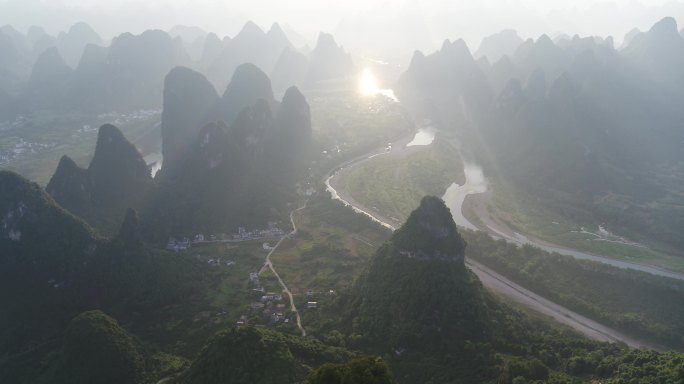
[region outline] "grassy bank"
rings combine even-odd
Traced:
[[[382,212],[385,216],[398,219],[402,223],[411,211],[418,205],[422,197],[426,195],[442,196],[450,184],[454,182],[461,184],[465,181],[462,162],[458,153],[450,144],[438,137],[432,145],[415,149],[407,149],[405,154],[400,153],[377,157],[343,175],[341,181],[345,188],[352,197],[370,209]]]
[[[468,231],[464,234],[468,242],[467,257],[472,258],[521,285],[553,301],[579,313],[633,335],[678,349],[684,349],[684,310],[681,305],[684,300],[684,282],[660,277],[641,272],[616,268],[603,264],[545,252],[530,246],[518,247],[502,240],[496,241],[485,233]]]
[[[498,218],[514,231],[530,235],[536,238],[555,244],[586,252],[632,262],[651,265],[675,271],[684,272],[684,258],[665,254],[653,249],[648,243],[632,244],[630,240],[612,234],[602,238],[598,236],[598,226],[602,223],[583,220],[569,206],[564,214],[554,212],[524,194],[512,192],[500,184],[495,184],[493,190],[493,201],[489,203],[488,212]],[[474,211],[466,209],[466,215],[472,216]]]

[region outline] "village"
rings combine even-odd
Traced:
[[[266,292],[261,283],[259,276],[257,272],[251,272],[249,275],[249,285],[251,288],[252,301],[249,305],[247,314],[242,314],[236,322],[236,326],[240,327],[249,324],[266,324],[270,326],[274,326],[280,324],[288,324],[290,321],[287,305],[283,302],[283,295],[270,292]]]
[[[197,234],[191,239],[187,237],[171,237],[167,243],[166,249],[175,252],[185,251],[191,248],[192,244],[226,242],[224,243],[274,239],[282,236],[286,233],[278,227],[278,223],[271,221],[265,229],[257,229],[249,231],[244,227],[239,227],[237,233],[231,234],[223,234],[225,233],[207,235],[203,234]]]
[[[241,254],[238,250],[241,246],[232,243],[249,240],[267,233],[271,234],[277,233],[274,225],[273,230],[269,232],[254,231],[230,236],[223,240],[217,235],[213,241],[211,236],[205,237],[203,241],[201,236],[196,236],[191,240],[187,238],[177,242],[175,246],[197,246],[197,251],[193,251],[192,256],[205,261],[210,268],[220,274],[227,273],[234,276],[231,280],[236,282],[241,281],[239,291],[240,305],[231,307],[219,305],[218,309],[199,312],[194,318],[194,322],[209,322],[217,325],[229,322],[237,327],[252,326],[260,326],[285,330],[293,330],[297,328],[296,315],[285,293],[280,291],[275,277],[270,274],[261,274],[257,271],[246,269],[244,257],[253,258],[255,254]],[[320,302],[336,295],[335,289],[322,289],[308,288],[301,291],[301,304],[304,311],[316,311],[319,307]],[[195,253],[206,247],[223,241],[234,252],[233,256],[223,257],[212,252],[212,256],[201,257],[204,253]],[[273,248],[264,242],[260,247],[250,248],[254,250],[259,249],[263,252],[270,252]],[[244,277],[235,276],[237,272]],[[257,266],[253,263],[250,269]]]
[[[294,319],[294,314],[289,307],[283,300],[283,295],[271,292],[267,292],[261,282],[258,272],[251,272],[249,275],[249,285],[253,299],[247,308],[247,312],[242,314],[236,322],[236,326],[240,327],[248,325],[262,325],[273,327],[280,325],[290,325]],[[315,291],[314,289],[307,289],[306,294],[306,310],[316,310],[318,306],[317,298],[331,297],[336,294],[334,290]]]
[[[15,139],[14,145],[10,145],[0,149],[0,165],[6,165],[32,155],[54,148],[58,144],[54,143],[45,143],[31,142],[27,141],[22,138],[9,138],[8,141]]]
[[[98,122],[107,122],[116,126],[123,126],[132,122],[150,119],[161,115],[161,109],[142,109],[126,113],[113,111],[97,115]]]
[[[278,327],[282,327],[295,326],[294,315],[282,294],[267,291],[262,284],[258,272],[250,272],[248,286],[250,302],[246,306],[235,322],[235,327],[243,327],[249,325],[255,326]],[[228,314],[227,310],[213,312],[211,311],[202,311],[195,316],[194,321],[212,321],[216,324],[222,323]],[[312,300],[319,295],[334,295],[334,291],[318,292],[308,289],[306,310],[316,310],[318,306],[318,302]],[[227,262],[226,266],[234,265],[234,262]],[[216,266],[221,265],[218,262]]]

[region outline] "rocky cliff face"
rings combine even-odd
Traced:
[[[466,243],[459,234],[450,212],[442,200],[435,197],[428,196],[423,198],[419,207],[411,213],[405,224],[395,233],[392,240],[393,244],[399,251],[400,255],[423,261],[438,260],[455,262],[463,264]]]
[[[165,77],[162,119],[162,152],[164,159],[162,177],[175,177],[179,171],[181,166],[186,159],[191,146],[200,130],[208,121],[208,113],[219,102],[219,97],[215,89],[203,75],[185,67],[176,67]]]
[[[99,131],[95,152],[88,169],[82,169],[66,156],[61,159],[56,171],[45,189],[60,205],[76,215],[81,217],[105,234],[114,235],[123,218],[127,208],[139,208],[146,193],[153,183],[150,172],[143,158],[134,145],[127,140],[119,129],[112,125],[103,125]]]

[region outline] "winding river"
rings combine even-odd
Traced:
[[[358,212],[366,215],[373,220],[388,228],[393,230],[401,224],[382,217],[381,212],[371,212],[353,198],[348,192],[343,190],[335,181],[339,175],[376,157],[405,150],[410,147],[431,145],[434,140],[437,131],[429,125],[424,125],[412,136],[401,138],[390,145],[388,150],[384,148],[350,161],[325,180],[327,189],[332,195],[334,199],[338,199]],[[532,245],[548,252],[561,254],[584,260],[589,260],[606,264],[623,269],[631,269],[673,279],[684,280],[684,274],[666,270],[653,266],[615,259],[576,250],[544,242],[516,232],[508,234],[490,226],[486,226],[485,230],[495,237],[500,238],[521,245]],[[465,198],[469,195],[487,192],[487,180],[480,165],[467,160],[464,164],[465,183],[461,185],[454,183],[448,188],[442,198],[450,209],[457,225],[473,230],[483,230],[473,224],[463,215],[462,208]],[[456,149],[458,144],[451,142]]]
[[[487,182],[482,169],[479,165],[472,163],[464,163],[465,184],[461,185],[454,183],[448,188],[442,198],[445,202],[447,206],[451,211],[454,220],[457,225],[473,230],[479,229],[474,225],[463,215],[462,206],[467,196],[473,194],[483,193],[487,191]]]
[[[638,340],[605,326],[546,299],[509,280],[483,265],[473,260],[467,260],[466,263],[486,287],[513,301],[553,318],[557,321],[567,325],[595,340],[611,342],[619,341],[635,348],[645,347],[660,350],[665,348]],[[340,175],[374,158],[388,153],[407,150],[409,142],[413,145],[430,145],[435,138],[424,130],[419,130],[413,137],[409,136],[396,141],[389,146],[389,150],[383,148],[349,161],[325,179],[326,188],[331,194],[333,199],[337,199],[354,210],[367,216],[376,222],[391,230],[395,230],[400,224],[382,216],[380,212],[366,208],[348,193],[339,182]],[[487,192],[487,180],[481,167],[474,162],[464,162],[465,181],[463,185],[453,183],[444,194],[443,199],[451,211],[457,225],[474,230],[480,230],[462,214],[462,206],[467,195]],[[513,237],[488,227],[489,232],[493,235],[520,244],[530,244],[545,250],[584,259],[596,261],[622,268],[634,269],[662,276],[683,279],[684,275],[662,270],[652,267],[621,261],[537,242],[517,233]]]

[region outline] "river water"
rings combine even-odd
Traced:
[[[435,138],[437,131],[434,127],[430,126],[424,126],[426,127],[421,127],[415,135],[412,141],[407,144],[406,147],[419,146],[424,146],[431,145]]]
[[[655,267],[611,258],[570,249],[529,238],[515,231],[511,236],[487,225],[487,229],[498,237],[519,245],[530,245],[551,253],[556,253],[583,260],[589,260],[606,264],[623,269],[630,269],[679,280],[684,280],[684,274],[669,271]],[[469,195],[487,192],[487,181],[480,166],[473,163],[464,163],[464,170],[466,181],[462,186],[454,183],[449,187],[442,198],[451,211],[454,220],[457,225],[473,230],[480,230],[463,216],[462,208],[465,198]]]
[[[163,163],[163,158],[162,154],[157,152],[153,152],[144,157],[144,160],[150,169],[151,175],[154,178],[156,174],[161,168]]]
[[[454,220],[457,225],[473,230],[479,229],[464,217],[462,210],[462,206],[466,197],[471,194],[483,193],[487,191],[487,182],[482,169],[479,165],[472,163],[464,163],[465,184],[461,185],[454,183],[448,188],[442,198],[451,212]]]

